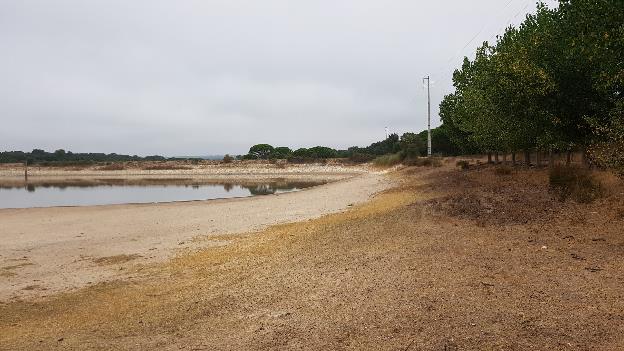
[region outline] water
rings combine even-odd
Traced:
[[[108,205],[113,204],[170,202],[243,197],[283,193],[295,191],[321,184],[325,182],[290,182],[282,180],[274,180],[261,183],[239,182],[204,182],[187,179],[142,179],[138,180],[110,179],[99,179],[95,180],[76,180],[56,182],[23,182],[22,184],[0,185],[0,208],[20,208],[66,206]]]

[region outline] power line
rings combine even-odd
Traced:
[[[488,28],[488,29],[497,23],[494,21],[489,21],[459,50],[452,56],[447,60],[446,65],[457,59],[474,40]],[[501,29],[497,29],[494,34],[489,37],[488,41],[490,41],[498,35],[499,35],[501,31],[505,29],[523,12],[525,12],[532,0],[527,0],[524,2],[524,6],[520,7],[519,10],[505,21],[505,26]],[[454,68],[445,67],[437,71],[432,75],[444,78],[451,77],[453,72],[454,72]],[[511,7],[509,6],[518,0],[508,0],[498,13],[505,15],[505,10]],[[501,18],[500,16],[497,18]]]
[[[461,54],[478,36],[488,27],[493,23],[489,22],[484,25],[481,28],[470,40],[447,61],[447,64],[457,58],[457,56]],[[508,0],[504,7],[500,10],[500,12],[505,11],[510,4],[517,0]]]

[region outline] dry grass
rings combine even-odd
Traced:
[[[120,162],[118,163],[113,163],[106,165],[100,166],[96,168],[97,170],[108,171],[124,170],[126,169],[126,165],[124,163]]]
[[[193,169],[193,167],[189,165],[185,164],[181,164],[176,162],[166,162],[164,163],[145,164],[140,166],[140,168],[144,170],[184,170]]]
[[[38,302],[16,302],[0,306],[0,345],[7,349],[107,349],[286,350],[377,349],[402,350],[535,350],[554,349],[577,350],[612,350],[624,348],[624,288],[619,276],[623,269],[624,239],[621,234],[622,220],[615,219],[622,198],[586,205],[564,203],[550,212],[544,208],[558,202],[543,195],[537,203],[528,201],[548,187],[546,173],[527,171],[501,178],[490,169],[465,172],[423,168],[406,170],[397,175],[403,185],[347,212],[305,222],[276,226],[260,233],[227,237],[231,244],[180,256],[168,263],[135,272],[144,278],[98,285]],[[466,190],[481,209],[490,208],[488,226],[479,225],[480,218],[430,206],[432,199],[460,198]],[[482,205],[496,196],[509,200],[528,191],[513,204],[524,211],[537,206],[527,222],[510,220],[509,208],[505,201]],[[581,213],[586,214],[584,223],[571,223]]]
[[[565,200],[571,198],[580,203],[588,203],[592,202],[603,195],[602,185],[594,176],[590,170],[581,167],[559,166],[550,169],[549,178],[550,188],[554,193],[558,195],[561,200]]]

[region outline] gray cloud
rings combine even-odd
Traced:
[[[264,142],[295,147],[319,144],[342,148],[354,145],[365,145],[384,137],[384,125],[397,132],[418,131],[426,127],[426,97],[421,78],[430,73],[435,83],[432,89],[434,125],[438,125],[437,106],[444,93],[451,92],[450,73],[481,41],[490,39],[509,23],[517,23],[536,6],[526,0],[439,1],[431,4],[417,1],[291,1],[281,0],[247,1],[136,0],[132,1],[0,0],[0,94],[0,149],[63,148],[78,151],[176,155],[245,152],[250,144]],[[463,49],[464,45],[478,33],[474,40]]]

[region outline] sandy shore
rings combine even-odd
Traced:
[[[35,165],[27,167],[29,179],[33,177],[118,177],[141,176],[154,176],[173,177],[190,176],[196,178],[225,179],[234,176],[252,179],[261,179],[279,177],[291,178],[300,177],[361,174],[370,171],[370,165],[348,165],[337,163],[314,163],[310,164],[274,163],[250,161],[236,162],[227,164],[214,161],[206,161],[196,164],[186,162],[177,161],[173,162],[135,162],[109,165],[99,164],[82,166],[44,167]],[[25,172],[24,166],[20,164],[0,164],[0,183],[4,177],[23,177]]]
[[[203,247],[229,244],[225,234],[255,231],[274,224],[300,221],[343,210],[353,205],[367,200],[374,194],[390,186],[391,182],[382,174],[353,169],[334,168],[334,174],[361,173],[357,176],[299,192],[248,198],[159,204],[20,209],[0,209],[1,236],[0,247],[0,301],[48,296],[55,293],[128,276],[125,272],[138,265],[166,260],[180,250],[191,250]],[[327,171],[327,167],[315,169],[299,167],[289,168],[291,173],[311,173]],[[52,171],[47,170],[37,175],[53,175]],[[224,175],[223,168],[214,174]]]

